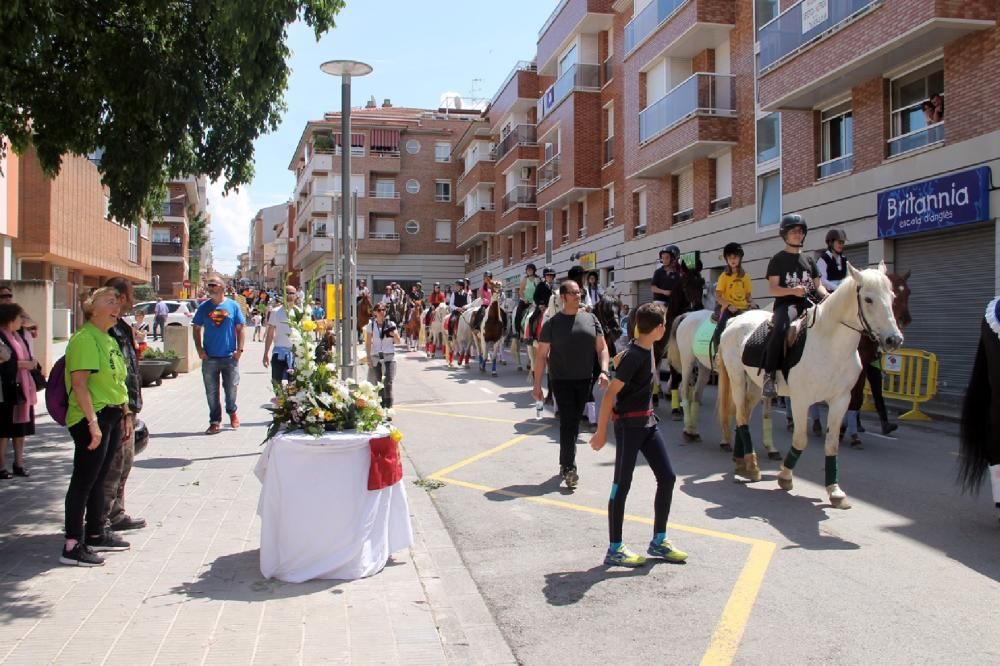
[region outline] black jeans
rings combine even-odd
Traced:
[[[98,424],[102,433],[100,445],[95,450],[87,450],[92,440],[86,418],[68,428],[75,445],[73,470],[65,501],[65,526],[66,538],[84,541],[84,523],[86,517],[86,535],[103,535],[104,481],[121,439],[122,409],[117,407],[106,407],[97,413]]]
[[[164,332],[167,320],[167,315],[155,315],[152,330],[152,339],[157,340],[157,331],[159,331],[159,338],[164,339]]]
[[[591,379],[575,380],[564,380],[552,379],[551,386],[559,413],[560,429],[560,468],[575,468],[576,443],[579,434],[580,420],[585,408],[586,404],[590,399]]]
[[[616,445],[616,457],[613,483],[608,506],[610,543],[622,542],[622,530],[626,500],[631,484],[638,453],[641,451],[654,474],[657,484],[654,502],[654,534],[665,533],[676,479],[663,438],[656,425],[627,425],[618,420],[614,426]]]
[[[764,370],[768,372],[774,372],[782,367],[785,350],[785,337],[789,324],[789,306],[776,306],[772,318],[773,325],[764,359]]]
[[[882,386],[883,380],[881,368],[870,363],[865,368],[866,378],[870,386],[874,402],[881,421],[888,422],[888,414],[885,402],[883,397]]]

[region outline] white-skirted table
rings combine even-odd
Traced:
[[[356,579],[379,573],[392,553],[407,548],[414,542],[403,481],[377,490],[368,490],[371,463],[370,440],[389,436],[389,430],[383,427],[372,433],[329,433],[317,438],[303,433],[281,433],[269,441],[255,468],[255,473],[262,484],[258,510],[261,520],[260,568],[263,576],[289,582],[301,582],[313,579]]]

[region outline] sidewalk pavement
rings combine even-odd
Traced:
[[[206,437],[207,413],[200,373],[186,374],[145,390],[142,417],[152,433],[148,449],[138,457],[127,487],[128,512],[149,521],[145,529],[122,534],[132,543],[131,551],[107,554],[104,568],[73,568],[57,562],[62,542],[63,502],[72,462],[72,446],[67,433],[46,415],[41,393],[36,435],[28,440],[26,462],[32,478],[0,481],[0,654],[0,664],[82,663],[163,664],[219,663],[458,664],[511,664],[516,663],[426,491],[414,485],[415,471],[407,459],[405,475],[416,544],[407,552],[397,553],[382,573],[359,581],[313,581],[296,585],[262,578],[259,569],[258,482],[253,473],[269,418],[264,408],[270,399],[269,372],[261,366],[262,344],[249,342],[241,370],[240,402],[241,429]]]

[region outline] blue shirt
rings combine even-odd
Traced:
[[[231,299],[226,298],[223,302],[217,305],[210,300],[203,302],[198,308],[193,318],[192,323],[203,328],[203,347],[209,357],[227,357],[233,354],[237,349],[237,340],[236,327],[245,325],[245,318],[239,305]]]

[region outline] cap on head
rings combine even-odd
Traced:
[[[841,241],[847,243],[847,238],[846,234],[843,230],[837,229],[831,229],[826,233],[825,241],[828,247],[832,245],[836,241]]]

